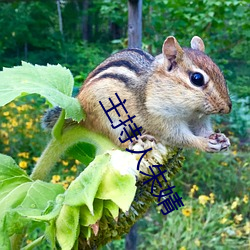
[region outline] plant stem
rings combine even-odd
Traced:
[[[52,138],[44,151],[38,161],[30,177],[34,180],[40,179],[41,180],[46,180],[46,179],[58,160],[59,160],[62,154],[71,146],[79,142],[84,142],[92,144],[96,147],[96,155],[103,154],[106,150],[117,149],[118,147],[112,143],[109,139],[78,125],[70,127],[64,130],[60,138]]]

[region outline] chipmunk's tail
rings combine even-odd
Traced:
[[[42,128],[46,130],[52,130],[52,129],[56,123],[61,113],[61,109],[62,110],[60,107],[56,106],[56,107],[49,109],[46,111],[45,111],[44,115],[41,120]]]

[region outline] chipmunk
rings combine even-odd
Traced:
[[[125,49],[109,57],[90,73],[84,83],[77,97],[86,114],[86,120],[82,122],[83,126],[107,136],[117,145],[122,146],[118,139],[122,130],[122,125],[114,130],[99,102],[107,109],[111,108],[109,97],[115,102],[117,99],[116,92],[122,100],[126,99],[126,108],[130,116],[136,115],[133,122],[142,127],[146,134],[153,136],[155,140],[165,145],[181,147],[191,147],[208,152],[217,152],[229,148],[230,142],[224,134],[214,132],[210,121],[210,114],[226,114],[230,112],[232,106],[225,80],[219,68],[204,52],[205,48],[203,41],[200,37],[194,36],[191,41],[191,48],[182,48],[174,36],[170,36],[164,41],[161,54],[155,57],[139,49]],[[119,106],[120,118],[114,110],[108,113],[115,126],[129,117]]]

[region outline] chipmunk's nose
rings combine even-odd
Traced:
[[[224,107],[219,110],[219,113],[223,114],[227,114],[230,113],[230,112],[232,108],[232,103],[230,100]]]

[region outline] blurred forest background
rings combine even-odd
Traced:
[[[207,154],[196,151],[184,151],[186,158],[182,172],[175,178],[174,183],[178,192],[183,198],[185,207],[166,216],[159,213],[156,203],[138,224],[138,232],[137,249],[250,249],[249,199],[250,183],[250,157],[249,150],[250,114],[249,110],[250,102],[250,21],[250,1],[225,0],[221,1],[211,0],[190,1],[186,0],[143,0],[143,21],[142,45],[143,49],[154,55],[161,53],[161,46],[167,36],[174,35],[182,46],[188,47],[192,37],[197,34],[204,40],[207,54],[219,65],[225,75],[233,102],[233,110],[230,115],[214,118],[215,127],[230,137],[232,146],[230,151],[219,154]],[[74,75],[76,86],[80,86],[90,71],[112,53],[127,47],[128,2],[124,0],[65,0],[23,1],[19,0],[7,1],[0,0],[0,68],[20,65],[21,60],[36,64],[61,64],[69,68]],[[48,138],[41,129],[39,120],[47,106],[36,96],[28,97],[29,105],[25,98],[0,109],[0,152],[12,155],[23,169],[29,171],[45,145]],[[53,173],[51,181],[61,183],[66,187],[82,169],[81,163],[65,158],[58,165],[57,172]],[[125,249],[125,238],[105,246],[106,249]],[[33,236],[40,231],[33,230]],[[33,241],[31,236],[27,241]]]

